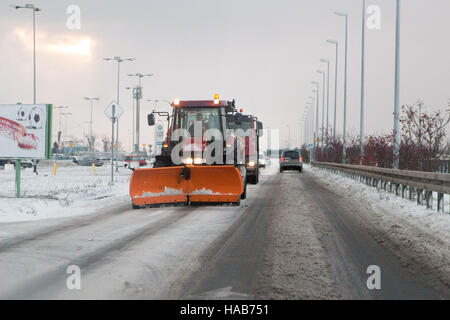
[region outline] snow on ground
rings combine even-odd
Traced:
[[[0,222],[26,221],[89,214],[105,206],[129,202],[129,180],[131,173],[129,169],[119,168],[119,175],[115,177],[115,184],[111,186],[110,165],[98,166],[94,175],[91,167],[73,166],[59,166],[55,176],[51,165],[38,166],[38,175],[33,174],[32,169],[23,169],[21,177],[21,199],[15,198],[15,173],[13,169],[0,170]]]
[[[386,191],[377,189],[343,176],[335,174],[324,169],[312,168],[308,166],[307,171],[312,172],[315,177],[330,189],[342,196],[342,200],[359,208],[355,210],[349,210],[349,214],[353,214],[358,219],[371,231],[378,241],[391,249],[401,259],[404,266],[408,266],[411,260],[419,262],[423,269],[423,274],[433,273],[437,274],[440,280],[450,287],[450,214],[446,213],[439,213],[435,210],[428,209],[424,206],[419,206],[416,202],[404,199]],[[448,197],[446,203],[446,211],[448,212]]]
[[[313,168],[307,166],[308,170],[312,171],[315,175],[324,180],[329,184],[333,184],[339,188],[339,191],[342,195],[370,206],[374,210],[378,213],[391,215],[401,219],[405,219],[410,223],[422,230],[438,236],[443,240],[450,244],[450,214],[446,213],[438,213],[436,209],[428,209],[424,206],[417,205],[416,201],[408,200],[382,189],[378,190],[363,183],[356,181],[344,176],[334,174],[330,171],[323,169]],[[449,207],[448,198],[446,196],[445,207],[447,213]],[[436,206],[436,201],[433,205]]]

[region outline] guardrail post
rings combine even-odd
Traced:
[[[422,199],[423,195],[423,190],[419,189],[417,189],[417,203],[418,205],[422,205],[423,203]]]
[[[432,191],[426,191],[426,201],[427,209],[432,209],[433,207],[433,202]]]
[[[445,213],[444,195],[445,194],[439,193],[438,193],[437,204],[437,211],[440,212],[441,212],[441,211]]]

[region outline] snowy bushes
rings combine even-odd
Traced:
[[[416,104],[403,106],[400,120],[402,132],[401,137],[400,153],[399,157],[400,169],[405,170],[425,171],[436,172],[444,160],[449,161],[449,143],[447,137],[447,132],[450,119],[450,109],[443,111],[427,112],[422,101]],[[383,135],[369,135],[365,137],[364,146],[364,154],[361,158],[360,149],[360,141],[359,136],[348,136],[346,146],[346,163],[351,164],[360,164],[368,166],[372,166],[392,168],[394,160],[393,155],[393,151],[394,133]],[[316,149],[316,161],[323,162],[327,162],[342,163],[343,146],[341,137],[337,137],[337,139],[329,143],[328,147],[324,147]]]

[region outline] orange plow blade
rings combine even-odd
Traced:
[[[233,166],[194,166],[190,167],[191,172],[190,179],[187,184],[187,189],[189,196],[189,201],[194,203],[198,202],[213,203],[237,203],[240,201],[240,197],[244,189],[242,177],[238,169]]]
[[[155,204],[178,203],[183,203],[187,202],[187,182],[181,175],[182,167],[169,167],[165,168],[155,168],[135,169],[130,180],[130,195],[134,206],[142,206]]]

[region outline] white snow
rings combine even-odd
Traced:
[[[21,199],[15,198],[15,172],[9,168],[0,171],[0,222],[26,221],[88,214],[92,213],[101,208],[111,205],[129,202],[129,178],[132,171],[119,167],[119,175],[115,175],[115,184],[110,186],[110,165],[97,167],[94,175],[91,167],[71,166],[59,166],[55,176],[52,172],[54,168],[48,163],[38,166],[38,175],[33,174],[32,169],[22,169],[21,182]]]
[[[183,189],[177,189],[173,188],[165,187],[163,192],[157,193],[148,192],[144,192],[141,196],[136,196],[133,198],[139,198],[154,197],[167,196],[178,195],[182,195],[185,193],[181,190]]]
[[[407,223],[412,225],[425,233],[431,234],[450,245],[450,213],[438,213],[436,209],[428,209],[424,206],[419,205],[414,201],[408,200],[387,191],[377,189],[344,176],[335,174],[324,169],[307,166],[308,170],[314,173],[314,175],[322,180],[329,186],[337,190],[344,197],[360,202],[362,206],[368,206],[371,208],[385,220],[396,220],[400,225]],[[446,212],[449,210],[448,195],[445,199],[445,204]],[[436,206],[436,201],[433,205]]]
[[[200,189],[190,192],[190,195],[232,195],[234,194],[230,193],[225,194],[217,192],[213,192],[212,190],[204,188]]]

